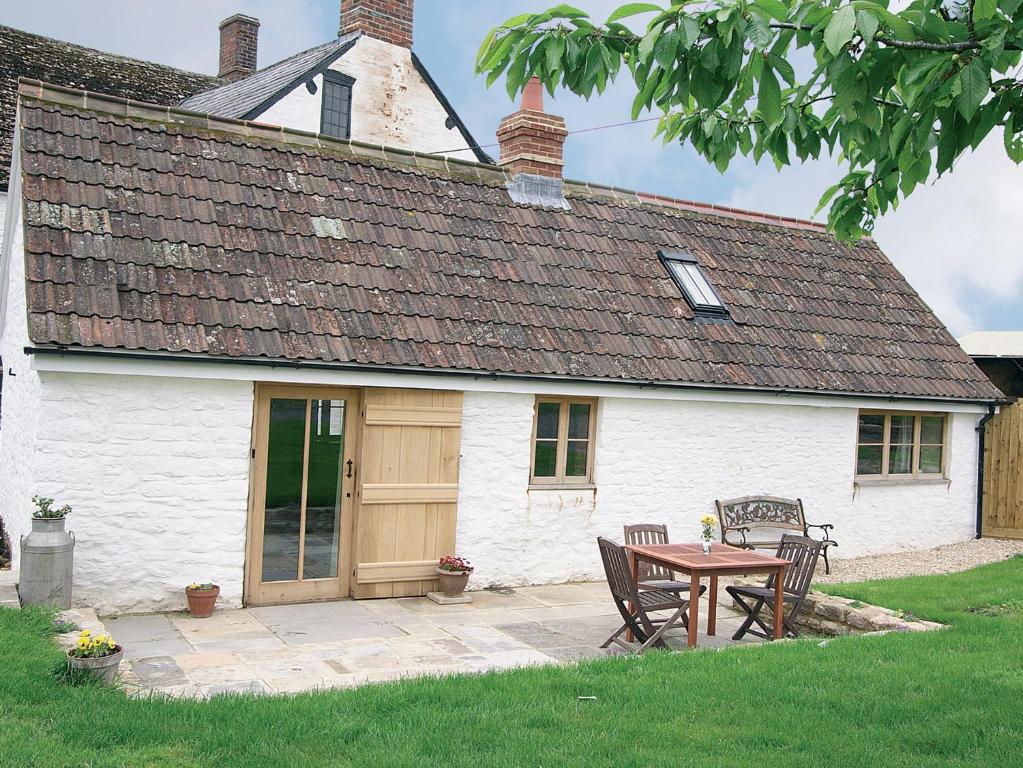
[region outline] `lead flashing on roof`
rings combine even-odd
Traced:
[[[533,174],[519,173],[514,175],[507,185],[511,199],[518,204],[566,210],[572,210],[564,194],[563,183],[561,179]]]

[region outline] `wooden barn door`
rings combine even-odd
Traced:
[[[998,414],[986,425],[985,442],[982,533],[987,536],[998,537],[1023,538],[1023,400],[1019,400],[1011,405],[1001,407]]]
[[[422,595],[438,587],[434,576],[437,560],[443,555],[454,554],[462,405],[462,393],[405,389],[365,389],[363,401],[363,427],[358,474],[359,502],[355,538],[355,577],[351,593],[358,598]]]

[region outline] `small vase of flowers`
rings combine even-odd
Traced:
[[[469,575],[475,570],[469,561],[457,556],[445,556],[440,559],[436,571],[440,582],[441,590],[446,597],[456,597],[464,591]]]
[[[118,645],[110,634],[93,634],[89,629],[82,629],[76,642],[67,652],[69,667],[83,670],[104,684],[110,684],[114,681],[119,664],[123,655],[123,648]]]
[[[714,536],[714,532],[717,524],[717,519],[712,515],[706,514],[699,519],[702,527],[702,538],[703,552],[707,555],[711,554],[712,541]]]
[[[185,589],[189,613],[196,618],[206,618],[212,615],[221,587],[212,583],[198,583],[194,582]]]

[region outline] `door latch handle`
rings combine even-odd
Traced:
[[[346,461],[347,468],[347,472],[346,476],[348,479],[352,478],[353,461],[350,459]]]

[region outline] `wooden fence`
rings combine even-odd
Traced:
[[[984,536],[1023,538],[1023,398],[1011,405],[1001,407],[999,412],[986,426],[985,442],[982,532]]]

